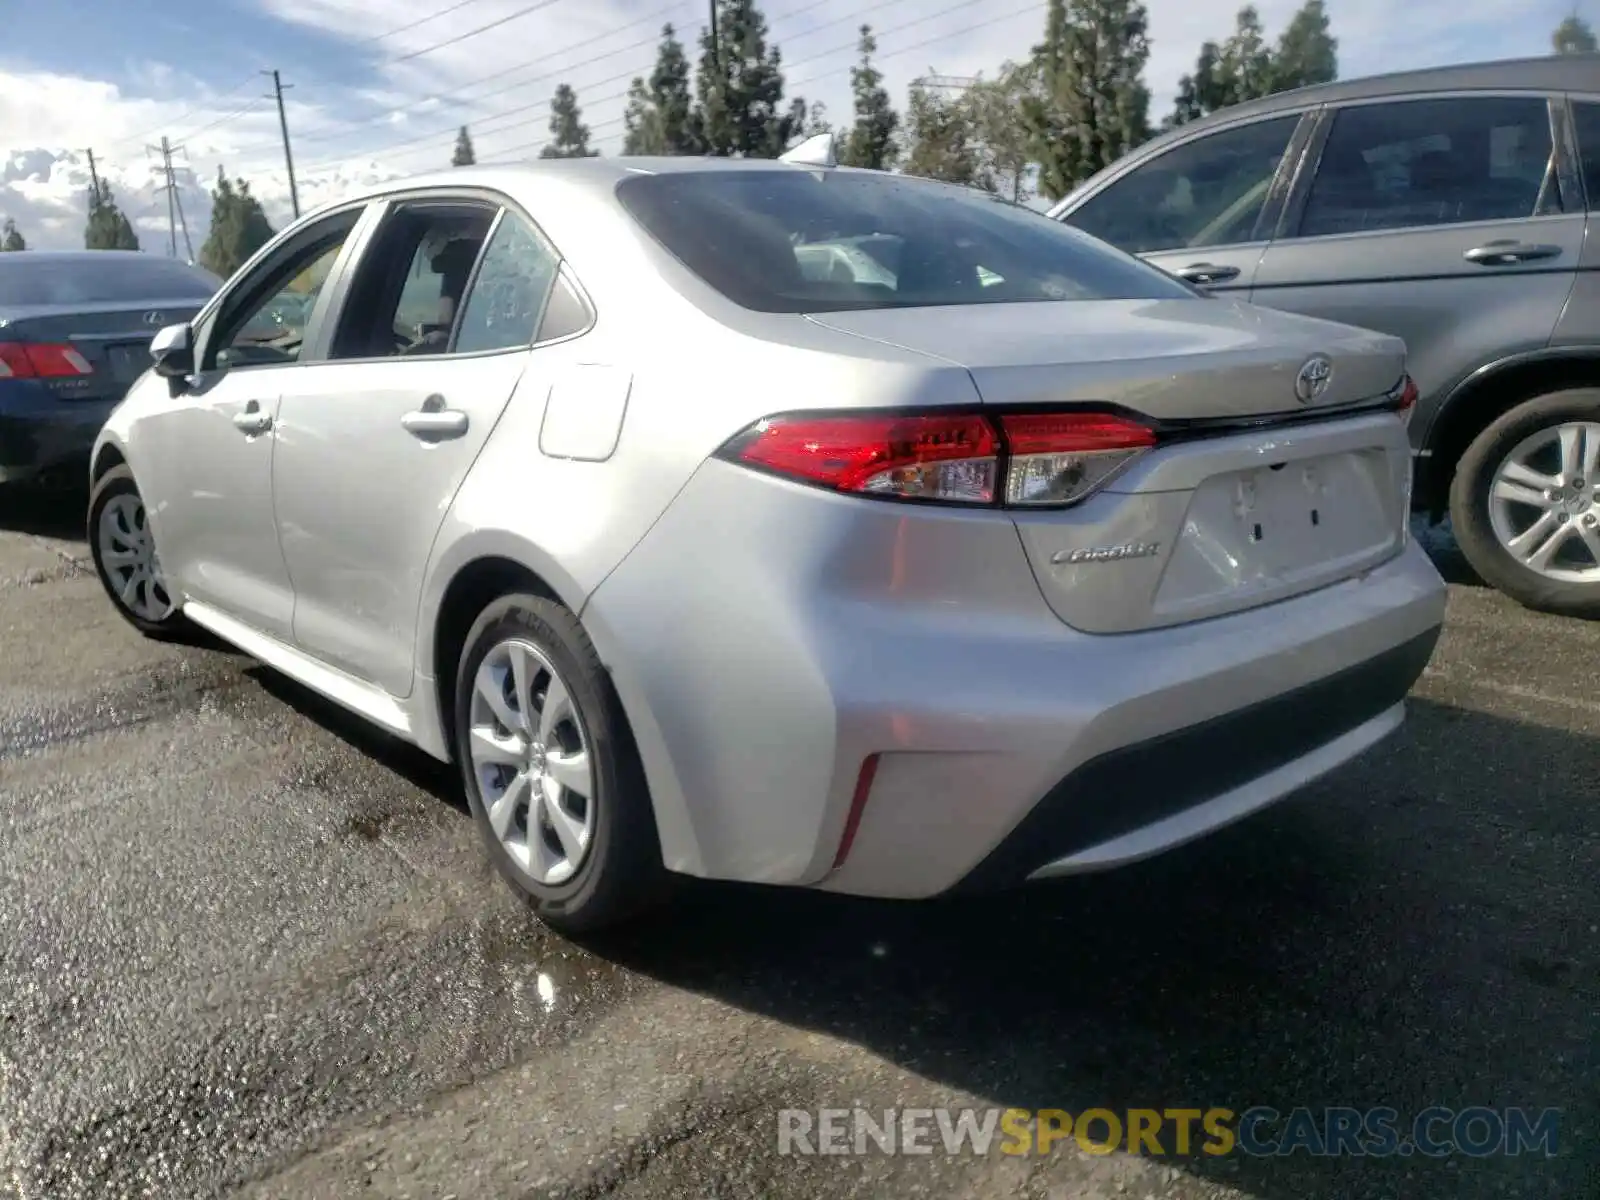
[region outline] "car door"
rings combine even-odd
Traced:
[[[294,640],[309,655],[400,698],[411,694],[416,620],[427,561],[442,518],[524,373],[560,259],[529,220],[488,197],[427,195],[390,203],[341,300],[341,315],[318,362],[306,365],[283,395],[273,473],[279,536],[294,591]]]
[[[197,370],[137,434],[142,461],[140,479],[162,547],[163,569],[182,596],[207,605],[274,637],[289,638],[293,601],[289,574],[279,546],[271,487],[275,421],[286,382],[301,369],[300,350],[317,332],[324,288],[351,242],[364,209],[354,206],[317,221],[289,236],[240,273],[195,324]]]
[[[1586,221],[1570,164],[1561,152],[1557,110],[1543,94],[1478,94],[1412,97],[1330,107],[1322,119],[1278,231],[1257,272],[1252,300],[1272,307],[1372,328],[1402,337],[1408,345],[1410,372],[1422,393],[1412,432],[1420,445],[1439,404],[1455,385],[1485,362],[1547,345],[1573,287]]]
[[[1312,119],[1299,111],[1246,120],[1201,132],[1144,158],[1137,158],[1090,194],[1074,199],[1056,214],[1059,219],[1193,283],[1222,294],[1248,295],[1277,215],[1301,141],[1300,129]]]

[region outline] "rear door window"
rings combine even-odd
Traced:
[[[1539,97],[1456,97],[1353,106],[1336,112],[1298,230],[1300,237],[1308,237],[1476,222],[1512,220],[1563,212],[1547,101]]]
[[[1582,175],[1587,197],[1587,204],[1590,211],[1600,211],[1600,102],[1580,102],[1573,105],[1577,139],[1582,160]]]
[[[1232,245],[1260,239],[1258,220],[1300,117],[1293,114],[1224,129],[1182,144],[1133,169],[1064,217],[1069,223],[1130,253]]]
[[[455,347],[457,353],[480,352],[529,346],[534,341],[560,261],[553,249],[515,213],[505,210],[490,239],[464,305]]]

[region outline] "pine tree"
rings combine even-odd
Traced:
[[[111,186],[107,180],[99,179],[97,188],[91,185],[89,200],[89,210],[85,233],[85,248],[93,250],[140,250],[139,241],[127,217],[122,212],[115,201]]]
[[[545,159],[594,157],[599,153],[589,148],[590,128],[581,120],[581,111],[574,89],[568,84],[562,83],[557,88],[552,100],[549,128],[554,140],[540,151],[540,157]]]
[[[717,0],[717,38],[705,29],[700,38],[701,58],[696,80],[697,101],[692,123],[702,153],[721,156],[775,157],[783,152],[804,126],[804,104],[783,109],[784,82],[779,48],[767,45],[767,24],[754,0]]]
[[[1149,92],[1141,77],[1149,56],[1147,11],[1139,0],[1050,0],[1044,40],[1034,49],[1033,64],[1039,79],[1039,94],[1026,98],[1021,115],[1039,171],[1039,189],[1048,199],[1058,200],[1075,186],[1144,141],[1148,135]]]
[[[1217,72],[1221,49],[1215,41],[1207,41],[1202,44],[1197,60],[1195,73],[1181,76],[1178,85],[1173,113],[1164,124],[1169,128],[1198,119],[1216,108],[1221,101]]]
[[[259,202],[250,192],[248,183],[238,177],[230,181],[220,166],[217,181],[212,191],[211,229],[199,255],[200,264],[225,281],[273,236],[273,231]]]
[[[459,130],[451,160],[451,166],[456,167],[470,166],[476,164],[475,151],[467,126],[463,125]]]
[[[1324,0],[1307,0],[1290,20],[1279,39],[1273,57],[1271,72],[1273,91],[1281,91],[1331,82],[1338,78],[1337,52],[1338,42],[1331,34],[1330,21]]]
[[[1552,47],[1555,54],[1580,54],[1595,53],[1597,49],[1597,40],[1593,28],[1575,12],[1562,21],[1552,34]]]
[[[692,129],[693,104],[690,63],[671,23],[663,26],[655,65],[648,79],[635,78],[632,83],[624,116],[625,132],[623,153],[627,155],[667,155],[696,153],[696,144]]]
[[[18,252],[27,250],[27,245],[25,240],[18,230],[15,221],[7,217],[0,228],[0,252]]]
[[[832,123],[828,120],[826,105],[819,101],[810,105],[802,132],[803,137],[808,138],[833,131]]]
[[[908,148],[904,165],[904,173],[970,186],[981,183],[982,167],[979,148],[970,114],[966,106],[929,89],[912,87],[908,109],[907,132]]]
[[[855,121],[846,139],[839,161],[845,165],[887,171],[894,166],[899,154],[897,140],[900,118],[893,108],[890,95],[883,85],[883,75],[871,62],[878,46],[869,24],[860,26],[859,63],[850,73],[854,100]]]

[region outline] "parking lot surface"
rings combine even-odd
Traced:
[[[747,1197],[1260,1197],[1272,1200],[1598,1196],[1600,945],[1600,626],[1531,614],[1469,579],[1445,542],[1437,552],[1452,585],[1447,631],[1400,736],[1292,801],[1197,845],[1136,868],[980,902],[891,905],[709,885],[693,887],[657,920],[582,948],[544,931],[492,876],[449,773],[233,652],[145,642],[115,616],[86,562],[79,496],[0,495],[0,1197],[17,1200],[112,1196]],[[855,1106],[1000,1106],[1031,1109],[1387,1106],[1409,1115],[1433,1106],[1563,1109],[1555,1157],[1169,1157],[1085,1154],[1068,1139],[1048,1155],[781,1157],[777,1111]]]

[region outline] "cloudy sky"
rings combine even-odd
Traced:
[[[0,215],[14,218],[34,247],[81,245],[88,148],[115,186],[147,249],[167,250],[170,226],[151,148],[163,135],[179,146],[185,213],[196,251],[207,222],[205,186],[221,164],[250,181],[276,223],[288,217],[288,190],[268,70],[282,73],[303,209],[364,181],[447,164],[456,128],[470,125],[480,161],[535,155],[547,137],[549,94],[562,81],[574,85],[599,150],[619,150],[625,92],[631,76],[649,72],[660,25],[671,20],[691,49],[706,19],[707,0],[155,0],[144,7],[121,0],[57,0],[8,6],[0,62]],[[1026,54],[1043,29],[1044,0],[770,0],[764,5],[774,39],[782,48],[789,93],[824,102],[834,120],[847,119],[856,26],[870,21],[879,37],[881,65],[897,98],[918,74],[972,75]],[[1328,0],[1344,76],[1470,60],[1546,53],[1550,30],[1572,7],[1569,0]],[[1203,39],[1227,36],[1236,0],[1149,0],[1153,49],[1148,75],[1160,114]],[[1260,0],[1269,36],[1275,36],[1298,0]]]

